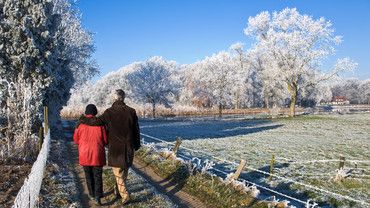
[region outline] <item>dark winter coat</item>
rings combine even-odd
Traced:
[[[99,118],[105,125],[107,127],[108,135],[109,148],[108,155],[108,165],[114,167],[128,168],[132,166],[134,155],[134,151],[139,149],[141,145],[140,142],[140,133],[139,129],[138,118],[135,110],[127,105],[122,101],[117,101],[113,103],[112,107],[108,108]]]
[[[108,143],[105,128],[104,126],[83,124],[84,123],[94,123],[94,121],[97,121],[97,118],[91,115],[87,115],[80,118],[79,123],[75,129],[73,138],[75,143],[78,145],[79,161],[80,165],[85,166],[104,166],[106,163],[105,154],[105,150],[104,146]]]

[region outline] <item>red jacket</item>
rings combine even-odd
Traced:
[[[79,157],[79,161],[80,165],[85,166],[104,166],[106,163],[105,154],[105,150],[104,146],[108,143],[105,128],[104,126],[89,126],[85,124],[80,124],[75,130],[73,138],[75,143],[78,145]],[[92,118],[92,115],[86,115],[87,118]]]

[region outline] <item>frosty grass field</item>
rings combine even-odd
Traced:
[[[172,142],[179,136],[184,140],[181,146],[202,151],[204,153],[192,153],[188,151],[182,152],[192,157],[209,158],[218,162],[205,154],[207,154],[237,162],[245,158],[249,167],[269,172],[269,165],[273,154],[277,158],[274,167],[275,174],[323,189],[370,203],[370,113],[363,114],[333,115],[326,115],[304,116],[292,119],[252,120],[240,118],[225,118],[221,119],[207,118],[180,118],[156,120],[141,120],[141,132],[159,138]],[[310,189],[285,182],[274,177],[270,182],[265,175],[248,170],[241,176],[246,179],[263,185],[272,187],[276,190],[304,200],[312,198],[320,202],[334,200],[325,193],[305,192]],[[340,155],[346,158],[344,169],[351,176],[341,182],[337,182],[333,180],[337,173]],[[235,165],[220,164],[216,165],[221,168],[235,170]],[[149,138],[144,137],[145,141],[152,142]],[[345,202],[338,200],[339,204]]]

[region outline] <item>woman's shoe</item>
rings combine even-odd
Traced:
[[[102,206],[100,205],[102,205],[101,202],[100,197],[95,197],[93,200],[93,201],[95,204],[96,205]]]
[[[89,197],[90,201],[94,201],[95,197],[96,196],[89,195]]]

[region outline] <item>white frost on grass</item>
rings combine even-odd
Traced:
[[[356,178],[353,174],[354,179],[359,181],[355,187],[348,187],[329,179],[335,177],[339,162],[323,162],[299,163],[299,161],[332,160],[339,160],[339,156],[343,156],[348,160],[370,161],[370,114],[353,114],[351,115],[339,115],[309,116],[292,119],[280,119],[269,121],[244,121],[237,123],[233,121],[223,123],[219,121],[212,122],[208,121],[204,122],[200,121],[195,125],[174,125],[170,128],[158,126],[154,129],[144,129],[147,134],[163,138],[167,135],[185,137],[181,146],[205,152],[214,156],[237,162],[244,158],[249,166],[269,172],[269,166],[272,155],[276,156],[276,161],[274,169],[275,174],[319,187],[334,192],[361,200],[368,201],[370,183],[368,179],[361,177]],[[356,163],[345,162],[345,167],[364,176],[370,175],[370,163]],[[267,183],[266,176],[248,171],[250,178],[257,182]],[[318,193],[317,199],[328,200],[328,198]],[[202,154],[192,153],[192,156],[202,158]],[[303,192],[304,188],[298,186],[294,188]],[[281,183],[282,181],[273,178],[274,183]],[[236,131],[224,131],[224,129],[233,129]],[[275,128],[262,128],[275,125]],[[287,188],[285,185],[280,188]]]

